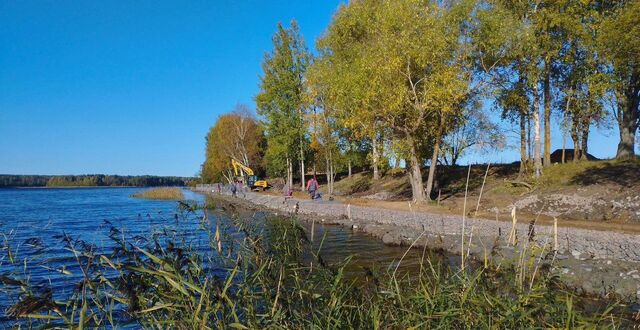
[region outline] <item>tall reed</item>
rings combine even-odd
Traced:
[[[113,251],[101,254],[81,240],[66,235],[62,242],[82,271],[82,279],[70,294],[54,299],[59,294],[31,285],[32,280],[21,268],[20,258],[14,255],[10,263],[16,270],[2,280],[2,288],[13,287],[16,302],[6,313],[8,318],[27,327],[68,327],[87,328],[133,324],[146,328],[209,329],[225,328],[246,329],[271,328],[293,329],[308,328],[336,329],[441,328],[460,328],[601,327],[617,327],[627,324],[623,315],[616,313],[616,306],[607,306],[588,313],[579,308],[579,300],[561,286],[556,279],[543,269],[536,269],[537,274],[524,274],[517,269],[523,264],[503,265],[501,269],[488,260],[484,267],[470,265],[464,269],[448,266],[424,251],[418,271],[402,273],[392,269],[386,272],[365,271],[367,281],[347,276],[345,269],[350,260],[328,265],[323,257],[322,248],[314,249],[303,227],[292,217],[269,217],[262,222],[253,217],[236,214],[228,207],[213,216],[205,217],[192,205],[181,203],[183,221],[198,221],[209,236],[209,248],[204,250],[184,239],[179,232],[156,233],[138,243],[112,229]],[[544,251],[536,250],[533,259],[545,258]],[[5,254],[15,250],[5,248]]]

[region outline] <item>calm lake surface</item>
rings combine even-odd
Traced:
[[[71,251],[65,247],[65,235],[92,247],[95,252],[107,254],[116,247],[111,236],[125,237],[129,241],[143,241],[155,232],[174,232],[205,253],[210,253],[209,236],[201,222],[178,220],[180,212],[177,202],[147,200],[130,197],[142,188],[74,188],[70,189],[0,189],[0,275],[27,281],[37,286],[51,288],[55,298],[71,294],[83,275]],[[352,255],[353,260],[347,269],[352,275],[360,273],[369,268],[383,269],[387,267],[394,267],[407,248],[387,247],[377,240],[341,227],[316,225],[314,236],[316,249],[324,236],[321,253],[324,259],[331,263],[339,262]],[[17,301],[14,291],[6,290],[0,285],[0,323],[6,321],[5,310]],[[411,250],[402,262],[402,268],[416,267],[422,251]],[[215,218],[228,227],[233,223],[222,212],[209,212],[209,218]],[[185,198],[204,204],[204,196],[185,190]],[[15,267],[17,259],[27,267]],[[264,215],[257,214],[254,218],[264,220]],[[202,213],[193,218],[202,217]]]

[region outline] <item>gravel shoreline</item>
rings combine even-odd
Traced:
[[[363,232],[380,239],[387,245],[424,246],[433,249],[439,249],[455,254],[461,254],[462,216],[413,212],[349,205],[334,201],[317,201],[293,199],[284,200],[284,197],[249,192],[244,195],[240,194],[237,201],[244,200],[255,206],[262,206],[274,212],[295,213],[304,215],[307,220],[345,226]],[[640,235],[563,227],[558,230],[558,253],[553,263],[552,270],[569,286],[580,292],[608,296],[615,294],[632,303],[640,304]],[[506,244],[511,228],[511,223],[487,219],[465,218],[465,250],[471,258],[482,260],[493,252],[492,258],[512,259],[518,252],[518,246],[527,246],[529,238],[530,223],[520,223],[516,225],[517,244],[515,248]],[[554,240],[552,226],[535,225],[532,239],[543,245],[551,247]],[[229,200],[227,196],[217,196]]]

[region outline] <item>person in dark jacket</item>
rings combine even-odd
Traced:
[[[233,197],[236,197],[237,189],[237,183],[235,182],[231,185],[230,189]]]

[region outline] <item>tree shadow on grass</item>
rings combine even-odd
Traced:
[[[467,188],[467,182],[468,166],[440,166],[437,174],[438,186],[432,193],[432,199],[437,198],[438,190],[441,189],[442,195],[440,200],[445,200],[458,195],[464,195],[466,188],[471,193],[477,193],[480,189],[484,180],[485,172],[487,168],[487,164],[476,164],[472,165]],[[488,177],[497,180],[503,180],[517,176],[519,169],[519,164],[515,163],[511,164],[492,164],[489,169]],[[426,175],[424,180],[426,183]],[[428,172],[428,169],[423,172]]]
[[[640,185],[640,162],[636,161],[623,161],[621,162],[609,162],[589,168],[571,178],[571,184],[583,185],[604,184],[610,183],[619,185],[625,187],[631,187]]]

